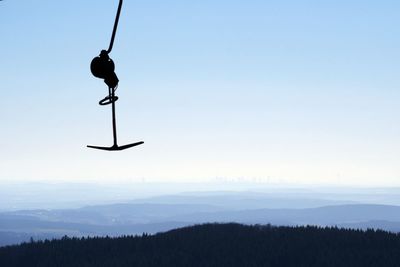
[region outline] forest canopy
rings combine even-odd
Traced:
[[[398,266],[400,259],[400,235],[378,230],[369,230],[365,231],[357,230],[341,229],[334,227],[321,228],[312,226],[302,227],[277,227],[269,225],[256,225],[250,226],[230,223],[232,224],[208,224],[192,226],[153,235],[144,234],[140,236],[81,238],[71,238],[65,237],[59,240],[33,241],[19,245],[0,248],[0,266],[105,266],[232,266],[333,266]]]

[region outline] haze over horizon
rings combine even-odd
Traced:
[[[277,183],[376,186],[400,186],[400,78],[400,20],[400,2],[388,0],[378,1],[297,1],[293,0],[275,1],[211,1],[191,2],[175,0],[167,1],[125,1],[112,55],[120,82],[117,107],[120,143],[144,140],[144,145],[117,154],[87,149],[86,144],[111,145],[110,108],[97,106],[98,101],[105,96],[107,89],[101,81],[92,77],[89,68],[90,60],[108,45],[118,1],[41,1],[0,1],[1,65],[2,89],[0,148],[0,182],[21,181],[120,183],[125,181],[204,182],[220,177],[266,180]]]

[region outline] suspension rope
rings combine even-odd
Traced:
[[[110,43],[109,47],[107,51],[107,53],[110,53],[113,47],[115,37],[118,25],[120,15],[122,7],[123,1],[124,0],[120,0],[117,12],[115,21],[114,26]]]

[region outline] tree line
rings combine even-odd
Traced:
[[[48,266],[67,267],[138,266],[142,267],[151,266],[186,266],[194,267],[199,266],[255,267],[284,266],[308,267],[319,266],[329,267],[348,266],[356,267],[381,266],[400,266],[400,235],[379,230],[354,230],[331,227],[322,228],[313,226],[295,227],[277,227],[269,225],[243,225],[230,223],[228,224],[206,224],[182,228],[163,233],[152,235],[145,234],[137,236],[75,238],[64,237],[57,240],[32,241],[19,245],[0,248],[0,266]]]

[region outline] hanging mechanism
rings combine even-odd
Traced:
[[[102,106],[112,104],[112,115],[113,137],[113,144],[111,147],[107,147],[93,146],[89,145],[86,147],[97,149],[112,151],[122,150],[145,143],[142,141],[121,146],[118,146],[117,141],[116,121],[115,108],[115,103],[119,98],[114,94],[118,86],[119,80],[115,72],[115,65],[113,61],[109,56],[109,55],[112,50],[118,25],[120,15],[122,6],[123,0],[120,0],[119,3],[115,21],[111,39],[110,44],[108,50],[102,50],[99,56],[95,57],[92,61],[90,67],[92,74],[96,77],[104,80],[105,83],[108,87],[108,95],[98,102]]]

